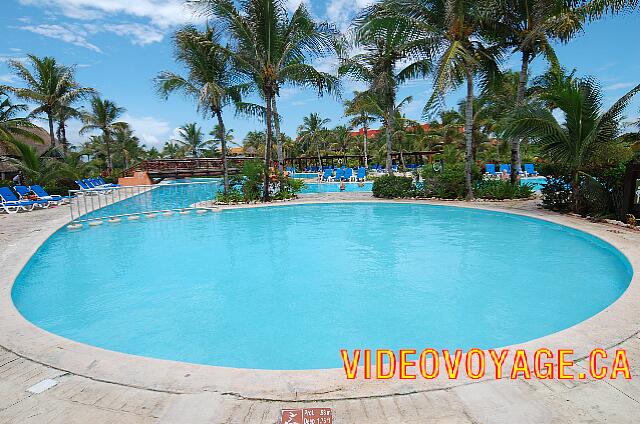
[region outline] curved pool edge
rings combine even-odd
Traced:
[[[105,382],[172,393],[218,392],[253,399],[296,400],[312,399],[321,400],[359,398],[437,390],[470,383],[467,379],[450,380],[442,378],[434,380],[347,381],[342,369],[288,371],[239,369],[186,363],[149,358],[111,351],[76,342],[48,332],[27,321],[16,309],[11,298],[11,289],[22,268],[45,240],[69,221],[68,216],[60,216],[43,222],[42,228],[18,243],[11,255],[0,259],[0,265],[5,271],[0,278],[0,346],[32,361],[74,374]],[[595,347],[611,348],[634,336],[640,327],[640,255],[640,233],[606,224],[596,224],[570,216],[558,215],[541,210],[509,207],[506,203],[480,202],[474,203],[443,201],[382,200],[357,196],[351,199],[306,198],[291,202],[283,202],[265,205],[247,205],[226,207],[230,209],[250,207],[273,207],[298,204],[352,202],[411,203],[472,208],[507,213],[535,218],[583,231],[612,245],[626,257],[634,272],[627,290],[613,303],[599,313],[572,327],[528,342],[508,347],[532,350],[543,347],[555,350],[562,347],[574,349],[577,357],[582,357]]]

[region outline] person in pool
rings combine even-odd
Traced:
[[[340,185],[339,187],[340,191],[344,191],[346,190],[346,186],[344,181],[341,181]]]

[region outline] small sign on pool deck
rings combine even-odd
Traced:
[[[332,410],[329,408],[303,408],[299,409],[281,409],[281,415],[279,424],[333,424],[332,417]]]

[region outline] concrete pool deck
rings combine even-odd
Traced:
[[[41,243],[69,220],[68,206],[16,215],[0,215],[0,265],[3,270],[0,280],[0,423],[55,422],[182,423],[255,422],[276,423],[280,408],[324,406],[333,408],[335,423],[380,422],[420,423],[431,422],[472,423],[575,422],[631,422],[640,420],[640,279],[640,232],[607,224],[598,224],[574,217],[555,214],[536,208],[537,201],[495,202],[451,202],[415,201],[421,203],[452,205],[516,213],[548,220],[586,231],[611,243],[627,256],[636,272],[628,290],[610,307],[593,317],[571,328],[518,346],[532,351],[539,347],[575,349],[577,358],[596,347],[626,349],[634,378],[611,380],[466,380],[346,381],[343,370],[288,371],[255,371],[197,365],[151,359],[98,349],[56,336],[30,324],[15,310],[10,297],[10,289],[16,276]],[[328,193],[302,196],[298,201],[277,203],[267,207],[304,203],[380,200],[372,198],[370,193]],[[58,380],[57,386],[39,394],[29,394],[25,389],[47,378]],[[588,362],[581,359],[575,368],[588,368]]]

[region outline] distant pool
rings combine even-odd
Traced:
[[[289,175],[293,178],[300,179],[314,179],[318,177],[318,173],[293,173]]]
[[[339,349],[370,348],[490,348],[528,341],[573,326],[606,308],[626,290],[633,272],[627,260],[615,248],[591,235],[552,223],[516,215],[463,208],[415,204],[371,203],[297,205],[231,210],[203,215],[177,216],[105,225],[77,232],[59,230],[41,246],[18,276],[12,291],[13,302],[26,319],[48,331],[87,344],[136,355],[228,367],[271,369],[309,369],[341,367]],[[154,198],[170,187],[161,187],[148,193]]]
[[[327,193],[340,192],[340,183],[327,182],[325,183],[305,183],[305,184],[300,194],[319,193]],[[345,188],[344,192],[371,192],[372,188],[373,182],[364,182],[362,186],[355,182],[345,182]]]
[[[521,184],[525,184],[531,186],[534,191],[539,191],[546,185],[547,181],[548,180],[544,177],[531,177],[527,178],[522,178],[520,181]]]

